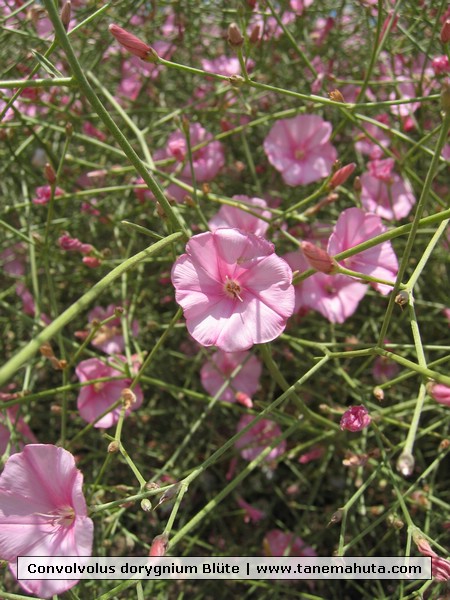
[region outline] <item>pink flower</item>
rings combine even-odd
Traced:
[[[85,421],[92,423],[113,404],[122,397],[124,390],[129,388],[131,380],[125,377],[122,372],[96,358],[92,358],[80,362],[75,370],[77,377],[82,384],[99,379],[108,379],[104,381],[81,386],[77,401],[77,405],[80,415]],[[96,422],[94,428],[109,428],[118,422],[123,405],[119,405]],[[142,389],[137,385],[134,389],[135,401],[126,411],[125,415],[129,415],[131,411],[139,408],[143,400]]]
[[[382,157],[384,153],[383,149],[389,146],[391,141],[389,137],[382,128],[370,123],[364,125],[364,131],[379,142],[379,146],[364,134],[359,134],[355,146],[357,151],[370,156],[371,160],[378,159]],[[376,120],[385,125],[389,125],[389,118],[385,113],[376,117]]]
[[[269,226],[267,222],[239,208],[223,204],[219,211],[208,223],[211,230],[213,231],[221,227],[236,228],[242,231],[255,234],[261,236],[265,235]],[[255,197],[251,198],[244,195],[236,195],[231,198],[238,201],[242,204],[247,206],[253,212],[259,214],[266,219],[271,219],[271,212],[266,210],[267,204],[265,200]]]
[[[9,562],[9,568],[17,579],[17,556],[90,556],[92,551],[93,533],[93,522],[87,515],[87,509],[82,490],[83,475],[76,467],[74,457],[65,449],[51,445],[33,444],[25,447],[23,451],[10,457],[0,477],[0,557]],[[58,580],[22,580],[18,582],[27,593],[46,598],[62,593],[76,585],[77,580]]]
[[[176,300],[183,308],[188,330],[195,340],[205,346],[215,345],[226,352],[231,352],[249,349],[253,344],[271,341],[278,337],[284,329],[288,318],[292,315],[294,307],[294,292],[291,269],[286,262],[275,254],[273,245],[260,237],[234,229],[226,228],[193,236],[186,246],[186,253],[177,259],[172,269],[172,282],[176,290]]]
[[[426,539],[422,537],[420,533],[416,532],[413,536],[413,539],[416,544],[418,549],[421,554],[432,559],[432,576],[438,581],[446,581],[450,580],[450,561],[446,560],[435,553]]]
[[[264,142],[264,149],[270,162],[282,175],[284,182],[291,186],[304,185],[317,181],[329,175],[338,154],[329,141],[332,129],[331,124],[323,120],[319,115],[299,115],[291,119],[280,120],[275,123]]]
[[[124,339],[122,331],[122,324],[120,316],[110,319],[115,314],[116,306],[111,304],[105,308],[98,306],[94,307],[88,314],[88,320],[91,324],[95,320],[100,322],[109,319],[107,323],[101,326],[95,335],[92,341],[92,345],[108,354],[119,354],[123,352],[125,347]],[[133,320],[131,327],[131,332],[134,337],[138,337],[139,329],[138,321]]]
[[[39,205],[47,204],[50,200],[51,196],[51,188],[48,184],[44,186],[36,187],[35,194],[36,194],[32,201],[34,204]],[[56,186],[54,194],[55,197],[63,195],[65,192],[60,188]]]
[[[353,406],[348,409],[343,415],[340,422],[340,426],[341,430],[347,430],[352,432],[356,432],[360,431],[369,426],[371,419],[370,415],[365,407],[361,405],[362,406]]]
[[[427,390],[430,396],[439,403],[450,407],[450,387],[443,384],[435,383],[436,382],[431,382],[427,384]]]
[[[374,379],[377,383],[382,383],[387,381],[395,377],[399,371],[399,365],[393,361],[383,356],[380,356],[375,359],[372,370],[372,375]]]
[[[242,367],[236,376],[232,378],[219,399],[228,402],[235,402],[237,393],[243,393],[250,398],[258,390],[262,367],[260,361],[253,355],[248,352],[224,352],[218,349],[203,366],[201,370],[201,381],[203,386],[211,396],[215,396],[226,380],[240,364]]]
[[[307,452],[299,456],[298,461],[301,464],[307,464],[312,461],[316,460],[322,457],[325,451],[324,446],[315,446]]]
[[[225,162],[222,143],[213,140],[212,134],[208,132],[198,123],[190,123],[189,128],[190,145],[193,149],[196,145],[205,144],[203,147],[193,152],[193,166],[196,178],[200,182],[210,181],[214,178],[223,166]],[[173,156],[180,161],[184,161],[187,155],[187,147],[185,135],[180,131],[176,131],[169,136],[168,145],[168,154]],[[182,175],[190,179],[190,167],[187,163],[182,171]]]
[[[93,250],[93,246],[89,244],[85,244],[81,242],[78,238],[73,238],[66,232],[58,238],[58,243],[61,249],[66,251],[75,252],[79,252],[83,254],[87,254]]]
[[[318,556],[314,549],[306,545],[306,543],[299,537],[290,532],[286,533],[278,529],[273,529],[268,532],[264,538],[263,543],[264,554],[268,556],[276,557],[289,556],[293,557],[297,556],[312,557]]]
[[[25,275],[25,262],[26,248],[25,244],[18,242],[8,247],[0,253],[0,266],[3,270],[3,272],[14,277],[19,277]]]
[[[239,497],[237,500],[239,507],[244,510],[244,523],[257,523],[262,520],[266,517],[266,513],[258,509],[246,502],[243,498]]]
[[[339,217],[328,242],[328,253],[333,256],[373,238],[385,232],[386,228],[379,217],[374,214],[369,214],[355,207],[344,210]],[[398,261],[390,241],[386,241],[339,262],[346,268],[382,279],[395,281],[398,270]],[[389,285],[376,283],[372,285],[381,293],[387,295],[392,289]]]
[[[317,273],[304,281],[301,290],[303,300],[306,306],[321,313],[325,317],[332,323],[342,323],[353,314],[356,310],[360,301],[366,293],[367,286],[347,276],[339,274],[335,275],[329,275],[322,273]]]
[[[248,461],[252,461],[260,455],[266,447],[270,445],[277,436],[281,435],[281,430],[275,422],[266,419],[262,419],[257,423],[248,431],[238,439],[235,445],[240,451],[242,458]],[[286,451],[286,443],[284,439],[276,447],[275,446],[265,458],[265,462],[272,462]],[[248,425],[254,418],[252,415],[243,415],[240,420],[237,427],[238,432]]]
[[[400,178],[399,174],[393,173],[388,182],[369,173],[364,173],[361,177],[361,203],[366,211],[377,214],[380,217],[388,220],[401,219],[408,215],[416,201],[412,188],[409,182]]]

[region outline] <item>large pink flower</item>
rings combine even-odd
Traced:
[[[398,174],[392,173],[391,177],[387,180],[373,175],[369,173],[364,173],[361,177],[361,202],[364,209],[369,212],[377,214],[380,217],[388,220],[401,219],[408,215],[416,201],[411,185],[407,180],[403,180]]]
[[[126,378],[120,371],[96,358],[92,358],[80,362],[75,370],[79,381],[83,383],[99,379],[111,379],[107,381],[93,383],[82,387],[78,395],[77,404],[80,415],[85,421],[92,423],[113,404],[122,397],[123,391],[129,387],[131,380]],[[101,428],[109,428],[118,422],[122,408],[121,404],[96,422],[94,427]],[[142,404],[143,396],[141,388],[137,385],[134,389],[135,401],[127,410],[125,414],[129,414],[131,410],[136,410]]]
[[[385,232],[386,228],[382,223],[381,218],[374,214],[369,214],[358,208],[354,207],[344,210],[341,214],[330,237],[328,245],[328,253],[333,256],[364,242]],[[341,261],[342,265],[349,269],[381,279],[394,281],[398,271],[398,261],[390,241],[386,241],[380,244]],[[375,289],[385,295],[392,291],[392,287],[382,284],[374,284]]]
[[[330,174],[332,166],[338,154],[329,141],[332,129],[331,124],[323,120],[319,115],[299,115],[291,119],[280,120],[275,123],[264,142],[264,149],[270,162],[281,173],[285,183],[292,186],[305,185],[323,178]]]
[[[204,364],[201,370],[201,377],[202,385],[211,396],[215,395],[238,366],[243,365],[235,377],[232,378],[227,386],[220,396],[220,400],[230,402],[235,402],[237,392],[242,393],[251,398],[253,394],[257,391],[262,370],[261,362],[253,355],[251,355],[247,352],[224,352],[220,350],[212,355],[211,359]]]
[[[87,509],[82,490],[83,475],[76,467],[74,457],[65,449],[51,445],[33,444],[25,447],[23,451],[10,457],[0,478],[0,558],[8,561],[10,570],[17,578],[17,565],[16,560],[18,556],[90,556],[92,551],[93,531],[93,522],[87,515]],[[77,580],[20,580],[20,584],[27,593],[46,598],[62,593],[75,585]]]
[[[188,330],[194,339],[204,346],[215,345],[227,352],[249,349],[253,344],[271,341],[281,334],[294,310],[294,289],[292,285],[292,271],[286,262],[275,254],[273,245],[259,236],[234,229],[223,228],[212,232],[202,233],[191,238],[186,247],[186,253],[177,259],[172,269],[172,282],[176,290],[176,300],[183,308]]]

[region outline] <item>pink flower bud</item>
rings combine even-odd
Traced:
[[[250,397],[246,393],[238,391],[235,395],[236,402],[247,408],[251,408],[253,407],[253,403]]]
[[[450,387],[446,386],[446,385],[433,382],[427,383],[427,390],[430,396],[439,403],[450,407]]]
[[[362,406],[353,406],[348,409],[343,415],[340,422],[340,426],[341,430],[347,430],[352,432],[356,432],[360,431],[368,426],[371,422],[371,418],[366,408]]]
[[[82,261],[87,267],[92,268],[96,268],[101,265],[101,260],[96,257],[84,256],[86,257],[83,257]]]
[[[110,33],[114,36],[121,46],[127,50],[132,54],[146,61],[150,57],[156,58],[156,53],[151,47],[134,35],[118,26],[112,23],[109,27]]]
[[[158,556],[165,556],[168,546],[168,538],[167,534],[162,534],[155,537],[153,540],[149,553],[149,557]]]
[[[59,247],[66,251],[79,252],[83,254],[87,254],[93,250],[92,245],[88,244],[83,244],[80,240],[76,238],[72,238],[68,233],[64,233],[58,240]]]
[[[240,30],[236,23],[231,23],[228,28],[228,42],[230,46],[235,48],[243,45],[244,39]]]
[[[449,43],[450,39],[450,19],[447,19],[444,23],[441,29],[440,35],[440,39],[443,44]]]
[[[301,244],[301,248],[305,257],[311,266],[317,271],[328,274],[331,274],[335,272],[338,265],[334,259],[324,250],[307,241],[303,241]]]
[[[349,163],[336,171],[333,175],[329,183],[329,188],[334,189],[343,184],[350,176],[356,168],[356,163]]]

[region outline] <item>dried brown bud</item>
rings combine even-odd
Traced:
[[[343,103],[345,103],[345,100],[341,92],[337,89],[335,89],[328,93],[330,99],[336,102]]]
[[[403,290],[399,292],[395,298],[395,303],[402,307],[408,304],[409,298],[409,293],[405,290]]]
[[[127,410],[131,408],[133,404],[135,404],[137,400],[136,397],[135,393],[129,388],[124,388],[122,391],[121,397],[124,405]]]
[[[236,23],[231,23],[228,28],[228,35],[227,39],[230,46],[236,48],[242,46],[244,39],[240,30]]]
[[[41,345],[39,349],[41,354],[45,357],[48,358],[54,357],[54,353],[52,348],[50,344],[46,341],[45,343]]]
[[[114,440],[115,441],[110,442],[109,446],[108,444],[108,450],[107,448],[108,453],[117,453],[119,450],[119,444],[118,442]]]

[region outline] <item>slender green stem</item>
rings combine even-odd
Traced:
[[[156,254],[174,242],[183,238],[184,234],[181,232],[176,232],[157,242],[151,246],[128,259],[119,265],[98,282],[51,323],[4,365],[0,369],[0,386],[7,382],[24,363],[31,359],[33,355],[37,352],[42,344],[50,339],[84,310],[117,279],[125,272],[134,267],[142,261]]]
[[[171,206],[160,186],[146,168],[144,164],[101,102],[88,80],[74,52],[68,36],[59,16],[57,8],[52,0],[44,0],[44,3],[55,30],[56,36],[65,54],[73,74],[81,90],[96,111],[98,115],[115,139],[127,157],[153,193],[160,204],[165,214],[175,230],[183,232],[184,237],[188,238],[189,234],[177,211]]]

